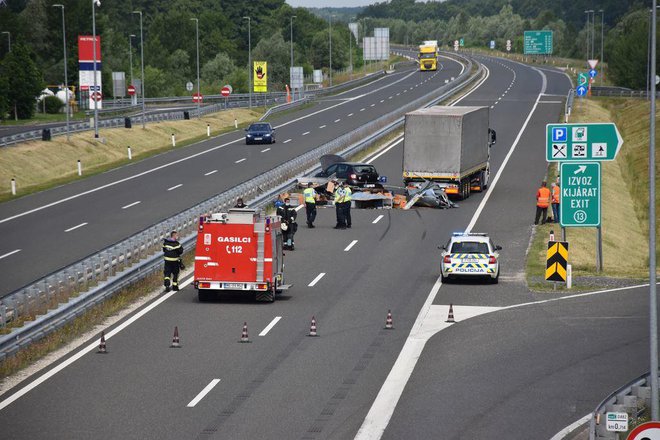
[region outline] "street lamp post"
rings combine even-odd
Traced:
[[[93,55],[93,90],[91,95],[94,102],[94,137],[99,139],[98,120],[98,96],[100,96],[100,90],[97,90],[98,87],[97,82],[97,59],[96,44],[97,38],[96,38],[95,15],[95,6],[100,6],[100,0],[92,0],[92,7],[93,11],[92,15],[93,21]],[[95,95],[98,91],[99,95]]]
[[[656,237],[655,180],[656,176],[655,165],[655,126],[656,104],[656,85],[655,81],[656,69],[656,32],[657,0],[652,0],[651,46],[651,74],[650,89],[651,93],[650,116],[649,157],[649,255],[649,304],[650,318],[649,322],[650,342],[650,368],[651,390],[651,420],[656,421],[660,418],[658,395],[658,349],[657,316],[656,275]]]
[[[66,121],[67,137],[67,142],[70,140],[69,115],[70,110],[69,101],[68,76],[67,69],[67,61],[66,38],[65,18],[64,11],[64,4],[54,4],[53,7],[57,7],[61,8],[62,16],[63,47],[64,63],[64,79],[65,105]]]
[[[189,20],[195,21],[196,27],[196,38],[197,60],[197,104],[198,118],[201,118],[200,105],[201,98],[200,89],[200,81],[199,58],[199,37],[198,18],[192,18]]]
[[[330,15],[329,22],[329,84],[331,88],[333,84],[332,79],[332,17],[335,15]]]
[[[134,34],[130,34],[129,37],[129,57],[130,77],[130,85],[133,86],[133,73],[132,52],[132,40],[135,36]],[[132,96],[131,97],[131,105],[133,105],[133,96],[136,96],[134,95]]]
[[[248,21],[248,57],[249,79],[249,107],[252,108],[252,78],[253,70],[251,58],[251,19],[249,16],[242,17]]]
[[[352,79],[353,66],[352,59],[352,43],[353,35],[349,28],[349,58],[350,74],[350,79]]]
[[[11,52],[11,33],[8,31],[3,31],[2,34],[7,34],[8,38],[8,52]]]
[[[142,114],[142,128],[145,129],[146,127],[146,121],[145,98],[145,87],[144,64],[144,53],[143,30],[143,17],[141,11],[133,11],[133,14],[138,14],[140,18],[140,35],[141,57],[141,80]]]
[[[290,82],[293,83],[293,77],[292,79],[294,63],[293,34],[293,19],[298,17],[294,15],[293,14],[290,18],[290,53],[291,51],[290,58],[291,58],[290,65]],[[293,84],[291,84],[293,94],[294,94],[293,98],[295,99],[295,92],[293,88]]]
[[[601,68],[601,76],[600,78],[601,86],[603,85],[604,69],[604,10],[598,10],[601,14],[601,54],[600,58]]]
[[[585,10],[584,13],[587,14],[587,23],[586,27],[587,33],[586,40],[587,44],[586,49],[586,58],[590,60],[590,31],[591,33],[590,24],[590,13],[594,11],[591,10]]]

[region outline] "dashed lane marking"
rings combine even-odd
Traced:
[[[65,230],[64,232],[70,232],[77,229],[82,227],[88,224],[89,223],[85,222],[80,224]]]
[[[214,379],[193,399],[190,403],[186,406],[191,408],[196,406],[220,381],[220,379]]]
[[[358,241],[359,240],[353,240],[344,250],[344,252],[348,252]]]
[[[121,209],[127,209],[141,203],[141,201],[137,201],[132,203],[131,203],[122,207]]]
[[[282,317],[281,316],[277,316],[268,324],[270,325],[266,326],[258,336],[266,336],[269,331],[277,324]]]
[[[384,217],[383,215],[379,215],[375,220],[373,220],[372,224],[376,224],[377,223]]]
[[[315,286],[318,282],[319,281],[324,277],[326,273],[320,273],[313,281],[308,284],[308,287],[312,287]]]
[[[14,254],[21,251],[21,249],[17,249],[13,251],[12,251],[0,256],[0,259],[2,259]]]
[[[284,141],[283,140],[283,144],[285,144],[291,141],[293,139],[288,139]]]
[[[171,191],[180,187],[184,185],[183,184],[180,184],[173,186],[167,189],[167,191]]]
[[[240,163],[246,160],[246,158],[243,158],[234,162],[237,164]]]
[[[263,150],[261,150],[261,153],[263,153],[271,150],[270,146],[269,148],[267,148]]]
[[[217,172],[219,170],[215,169],[217,170],[213,170],[204,174],[204,176],[208,176],[213,174]]]

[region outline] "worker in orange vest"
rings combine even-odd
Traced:
[[[559,223],[560,219],[560,187],[558,183],[551,183],[552,201],[552,205],[553,219],[554,223]]]
[[[539,221],[542,215],[542,224],[545,224],[547,219],[547,209],[550,205],[551,199],[551,193],[547,186],[547,182],[543,181],[540,188],[537,190],[536,197],[536,207],[535,225],[538,225]]]

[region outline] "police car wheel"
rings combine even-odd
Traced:
[[[441,282],[445,284],[448,284],[450,282],[450,278],[447,276],[443,276],[445,275],[441,274]]]
[[[495,278],[490,278],[490,283],[493,284],[498,284],[499,280],[499,269],[498,272]]]

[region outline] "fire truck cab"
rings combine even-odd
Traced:
[[[200,217],[196,246],[194,274],[194,286],[198,291],[199,300],[204,301],[212,298],[215,293],[223,291],[241,292],[255,296],[256,301],[274,301],[276,294],[291,287],[284,284],[283,242],[279,219],[275,216],[262,217],[261,210],[245,208],[233,208],[227,213],[217,213],[207,217]]]

